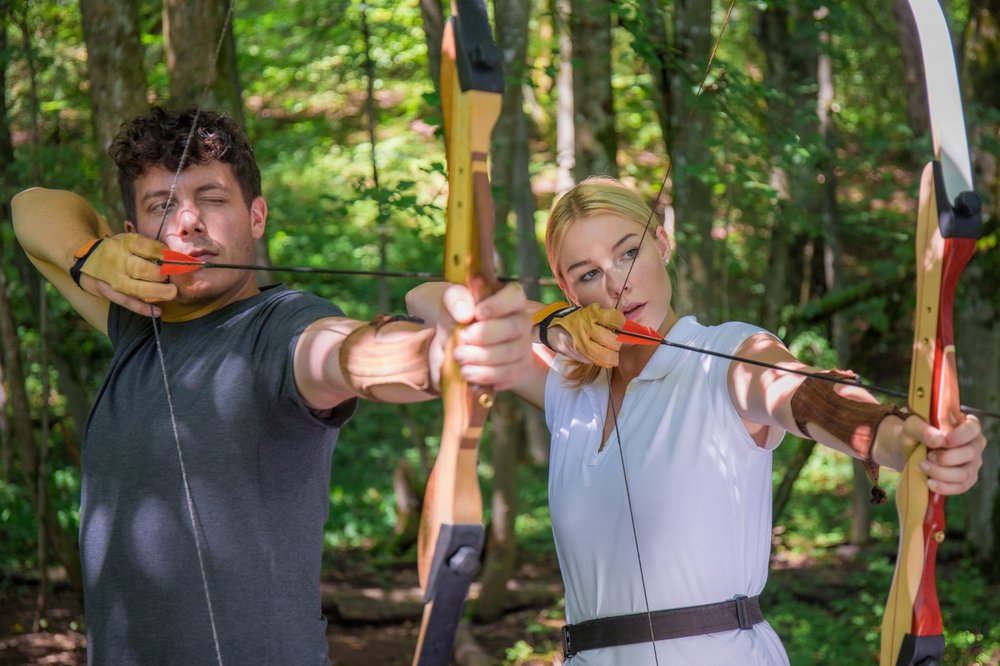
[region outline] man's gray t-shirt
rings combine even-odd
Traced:
[[[323,528],[327,518],[331,457],[339,431],[357,405],[352,399],[319,418],[302,402],[295,384],[292,354],[300,332],[319,318],[343,315],[337,307],[315,296],[278,286],[187,323],[160,323],[160,334],[181,450],[193,499],[223,664],[328,664],[319,589]],[[116,353],[89,417],[83,445],[80,538],[88,632],[88,658],[91,664],[216,664],[210,621],[151,320],[112,305],[108,331]]]

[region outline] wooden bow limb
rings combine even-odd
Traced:
[[[965,420],[960,407],[952,320],[955,292],[962,271],[975,252],[981,230],[980,201],[972,191],[971,170],[960,95],[948,29],[937,0],[909,0],[920,34],[934,141],[935,159],[924,168],[921,180],[916,241],[917,301],[909,397],[910,410],[946,433]],[[882,623],[880,666],[934,666],[942,663],[945,643],[936,586],[935,566],[937,550],[945,535],[944,497],[928,489],[926,477],[918,466],[927,456],[927,448],[919,443],[904,468],[897,493],[897,505],[900,521],[900,539],[895,572]]]
[[[451,354],[458,341],[456,329],[448,343],[441,373],[441,390],[444,403],[444,422],[440,449],[427,484],[418,539],[418,571],[426,602],[413,663],[422,666],[447,665],[450,661],[455,634],[471,581],[478,571],[485,537],[482,522],[482,500],[477,471],[479,443],[493,398],[492,387],[467,384]],[[477,302],[498,290],[493,258],[494,212],[487,166],[492,131],[501,111],[503,83],[500,53],[493,41],[483,0],[452,0],[451,17],[443,32],[441,90],[446,136],[449,189],[444,273],[447,281],[468,286]]]

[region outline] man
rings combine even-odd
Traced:
[[[268,215],[250,142],[228,117],[209,113],[153,111],[126,124],[111,147],[127,215],[126,232],[115,236],[89,203],[68,192],[32,189],[15,196],[12,208],[16,235],[31,260],[90,324],[110,337],[115,354],[88,421],[83,444],[80,531],[90,664],[326,664],[327,651],[319,591],[323,527],[327,518],[330,459],[340,429],[353,414],[358,396],[395,403],[428,400],[436,394],[445,339],[456,320],[469,324],[455,353],[466,379],[503,388],[514,384],[528,356],[530,327],[521,290],[509,287],[477,306],[463,287],[451,289],[442,303],[445,325],[432,330],[412,321],[384,320],[369,324],[345,318],[337,307],[317,297],[280,286],[258,290],[251,271],[205,269],[164,279],[156,262],[166,248],[222,263],[253,263],[253,242],[262,236]]]

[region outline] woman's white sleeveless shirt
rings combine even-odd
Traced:
[[[549,482],[549,497],[555,542],[566,591],[567,623],[646,611],[619,449],[620,436],[650,611],[720,602],[738,595],[756,596],[764,589],[768,571],[771,530],[771,450],[785,433],[771,429],[767,448],[758,447],[748,434],[731,401],[727,385],[728,359],[660,346],[637,378],[629,384],[618,418],[618,435],[613,430],[603,451],[598,451],[609,399],[606,375],[580,390],[566,386],[557,366],[548,374],[545,393],[546,420],[552,434]],[[723,665],[788,664],[788,658],[775,631],[765,621],[755,628],[656,642],[659,664]],[[679,320],[666,336],[669,341],[731,354],[760,328],[734,321],[713,328],[700,325],[692,316]],[[652,643],[580,652],[567,665],[638,666],[654,663]]]

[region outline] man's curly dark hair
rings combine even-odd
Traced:
[[[154,107],[147,113],[124,123],[108,150],[109,156],[118,168],[118,180],[127,219],[133,222],[137,219],[135,195],[135,181],[153,167],[160,167],[170,171],[177,171],[197,112],[197,125],[185,158],[184,169],[193,164],[203,165],[216,160],[231,165],[247,207],[261,192],[261,177],[252,146],[245,134],[228,115],[203,110],[199,113],[193,108],[176,112]]]

